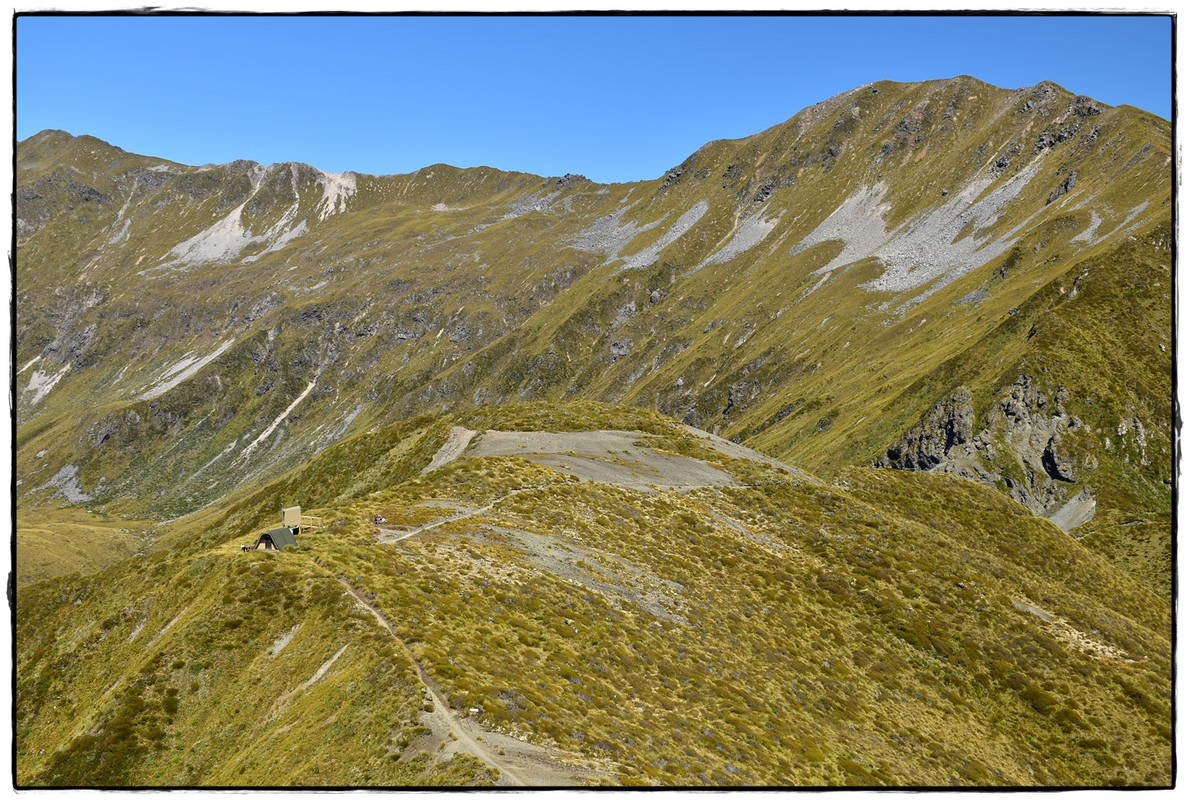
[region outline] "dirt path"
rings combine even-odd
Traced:
[[[426,694],[432,701],[433,711],[425,712],[429,729],[446,732],[455,744],[442,752],[445,756],[459,751],[468,753],[499,772],[498,786],[565,786],[584,785],[612,773],[597,768],[587,763],[571,763],[575,756],[530,744],[499,733],[483,730],[472,720],[462,718],[452,710],[435,683],[430,679],[408,646],[397,634],[384,613],[368,601],[362,593],[347,581],[338,579],[359,605],[368,610],[403,648],[413,665]]]
[[[400,541],[425,531],[456,521],[490,512],[496,505],[528,489],[513,489],[501,497],[481,507],[471,507],[459,506],[455,513],[422,525],[400,529],[382,526],[377,526],[380,533],[378,541],[382,544],[387,544]]]

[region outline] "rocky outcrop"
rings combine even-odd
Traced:
[[[1046,204],[1050,204],[1060,197],[1072,190],[1076,183],[1077,175],[1076,170],[1072,170],[1067,176],[1049,195]]]
[[[631,351],[633,342],[629,339],[615,340],[610,343],[609,348],[612,362],[627,356]]]
[[[915,471],[930,471],[944,464],[955,447],[968,443],[972,438],[973,411],[972,397],[964,386],[957,389],[951,397],[936,404],[923,419],[888,449],[886,455],[877,462],[878,466]]]
[[[576,183],[589,183],[590,179],[583,175],[579,174],[568,173],[563,176],[556,179],[555,184],[557,188]]]
[[[1023,375],[1000,393],[998,399],[985,414],[975,435],[975,418],[971,395],[965,387],[958,387],[951,396],[935,404],[916,425],[892,444],[874,466],[886,468],[952,473],[1005,491],[1035,514],[1048,517],[1065,529],[1091,520],[1095,506],[1091,489],[1067,452],[1066,439],[1089,429],[1079,418],[1067,412],[1068,393],[1061,386],[1050,399],[1031,375]]]
[[[684,172],[684,165],[680,165],[673,168],[667,172],[664,178],[664,181],[661,186],[661,190],[669,188],[679,182]]]
[[[1076,481],[1076,472],[1072,460],[1067,458],[1062,458],[1056,451],[1056,445],[1058,444],[1059,434],[1054,433],[1047,443],[1040,460],[1045,472],[1051,479],[1071,483]]]

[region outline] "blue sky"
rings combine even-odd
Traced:
[[[545,175],[580,173],[600,182],[655,178],[709,140],[747,136],[785,120],[806,106],[875,80],[918,81],[966,74],[1009,89],[1048,80],[1111,105],[1128,104],[1171,118],[1171,25],[1169,17],[681,17],[308,17],[20,16],[16,28],[16,136],[19,141],[46,127],[93,135],[127,150],[190,164],[219,163],[244,158],[264,163],[299,160],[325,170],[393,174],[441,162],[463,167],[484,165]]]

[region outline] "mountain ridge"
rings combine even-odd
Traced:
[[[334,175],[300,164],[185,166],[50,132],[17,144],[15,377],[17,549],[16,780],[19,785],[799,785],[902,786],[1171,785],[1172,765],[1173,232],[1171,127],[1163,120],[1042,85],[1006,91],[967,77],[921,84],[878,82],[835,96],[753,136],[707,143],[663,175],[629,185],[436,165],[398,176]],[[281,553],[253,549],[286,506],[300,505],[310,525]]]
[[[877,463],[900,435],[959,384],[913,396],[928,380],[918,364],[903,364],[891,380],[918,417],[906,420],[867,388],[891,377],[875,344],[928,350],[932,363],[965,358],[958,336],[992,342],[1018,327],[1012,315],[1029,306],[1028,318],[1067,315],[1035,290],[1035,280],[1073,298],[1097,277],[1074,266],[1135,228],[1157,208],[1127,192],[1171,191],[1156,156],[1167,144],[1125,137],[1162,127],[1155,117],[1126,113],[1044,83],[1014,92],[961,78],[918,85],[880,82],[841,94],[749,138],[709,142],[660,179],[616,186],[477,168],[426,167],[403,176],[331,175],[303,165],[234,163],[194,169],[100,147],[98,140],[39,135],[19,144],[18,242],[18,404],[23,420],[43,419],[58,395],[122,397],[124,412],[94,412],[70,437],[157,452],[178,424],[191,444],[169,483],[191,487],[158,510],[170,515],[218,497],[194,485],[224,450],[238,458],[265,431],[298,432],[286,408],[301,397],[342,432],[366,424],[376,401],[415,413],[507,399],[587,396],[648,406],[828,473],[843,463]],[[45,444],[21,448],[22,472],[42,472],[36,487],[74,486],[64,496],[108,498],[148,488],[93,448]],[[1136,418],[1157,434],[1160,460],[1170,460],[1170,429],[1142,405],[1106,420],[1085,406],[1071,411],[1093,431]],[[1054,397],[1063,384],[1018,361],[986,388],[968,387],[978,407],[1026,376]],[[1021,486],[1050,475],[1021,459],[1022,475],[1001,464],[969,474]],[[150,384],[126,388],[124,371],[96,374],[97,342],[105,338],[104,362],[134,364]],[[1038,505],[1030,488],[1012,495],[1045,514],[1087,487],[1081,479]],[[77,154],[67,175],[41,164],[38,143]],[[1112,167],[1104,183],[1076,164],[1097,153]],[[77,259],[78,277],[46,294],[40,287]],[[211,384],[216,406],[187,399],[186,383]],[[864,379],[845,388],[850,408],[828,385],[847,369]],[[253,372],[280,373],[228,393],[249,363]],[[762,294],[760,286],[792,283],[796,298]],[[961,308],[986,309],[994,323],[978,325]],[[146,416],[161,419],[147,443],[138,431]],[[1155,332],[1170,329],[1170,309],[1157,309]],[[48,471],[30,455],[59,453]],[[143,297],[158,304],[150,323],[139,304]],[[59,441],[72,423],[62,417],[50,439]],[[105,232],[95,237],[87,213],[98,214]],[[136,403],[177,405],[163,415]],[[134,211],[146,201],[157,209],[150,218]],[[390,299],[380,306],[371,298],[379,285]],[[74,179],[90,168],[96,187]],[[304,439],[315,451],[333,438]],[[263,464],[258,444],[245,461]]]
[[[18,634],[18,785],[520,785],[524,783],[630,785],[1161,785],[1169,779],[1170,609],[1109,562],[990,489],[950,476],[852,468],[828,485],[744,452],[730,452],[656,413],[592,403],[505,405],[400,424],[335,445],[286,478],[220,513],[179,523],[169,546],[91,577],[68,575],[22,588]],[[699,461],[733,478],[674,489],[617,483],[569,469],[581,460],[626,477],[641,461]],[[274,499],[297,496],[313,503],[326,524],[281,553],[243,552],[275,512]],[[445,461],[437,458],[458,429],[521,432]],[[537,760],[504,759],[503,741]],[[533,441],[531,458],[500,454]],[[277,747],[298,757],[276,760]]]
[[[969,75],[963,74],[947,78],[933,79],[921,82],[905,82],[885,80],[873,81],[843,92],[807,107],[799,112],[756,133],[733,138],[729,137],[710,139],[693,154],[720,144],[743,143],[787,125],[803,113],[821,113],[828,105],[861,91],[881,87],[934,86],[938,88],[954,88],[967,91],[971,88],[984,87],[989,91],[1005,91],[1019,97],[1025,93],[1054,92],[1083,100],[1091,100],[1087,96],[1075,95],[1052,81],[1042,81],[1032,86],[1005,90]],[[343,172],[374,177],[397,177],[411,175],[421,171],[442,167],[458,170],[487,170],[513,175],[531,175],[541,178],[559,179],[569,177],[591,180],[582,175],[548,176],[516,169],[506,169],[485,164],[463,167],[440,162],[415,169],[406,173],[379,173],[356,169],[348,169]],[[63,134],[74,139],[89,139],[122,153],[128,152],[117,146],[89,134],[74,135],[60,129],[46,129],[26,137],[25,144],[50,135]],[[1091,99],[1093,105],[1102,110],[1126,110],[1168,124],[1168,120],[1153,113],[1125,103],[1114,105]],[[250,160],[238,160],[230,163],[243,163],[272,167],[292,164],[307,166],[322,172],[328,172],[312,164],[290,160],[266,163]],[[208,168],[225,165],[217,163],[189,164],[162,157],[144,156],[179,166],[195,168]],[[602,186],[647,182],[656,179],[643,177],[624,181],[590,182]]]

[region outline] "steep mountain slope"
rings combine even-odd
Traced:
[[[506,405],[403,423],[346,439],[232,508],[173,522],[172,546],[93,575],[60,577],[22,588],[18,607],[16,774],[20,785],[550,784],[1169,785],[1171,773],[1170,608],[1125,573],[1002,495],[959,477],[848,469],[830,484],[645,410],[585,404]],[[327,525],[280,554],[238,550],[271,522],[279,501],[312,504]]]
[[[1129,107],[1109,107],[1047,83],[1011,92],[965,77],[919,84],[876,83],[838,95],[755,137],[709,143],[659,180],[601,186],[574,175],[554,178],[437,165],[403,176],[332,175],[298,164],[187,167],[125,152],[94,139],[46,131],[18,144],[17,234],[18,491],[24,503],[66,499],[117,514],[173,517],[275,476],[349,434],[418,414],[520,399],[599,399],[655,409],[827,475],[847,465],[871,463],[950,470],[980,480],[1069,527],[1112,533],[1138,575],[1166,593],[1171,493],[1171,149],[1168,123]],[[953,438],[935,428],[953,398],[970,431]],[[1153,525],[1155,548],[1128,548],[1121,524]]]

